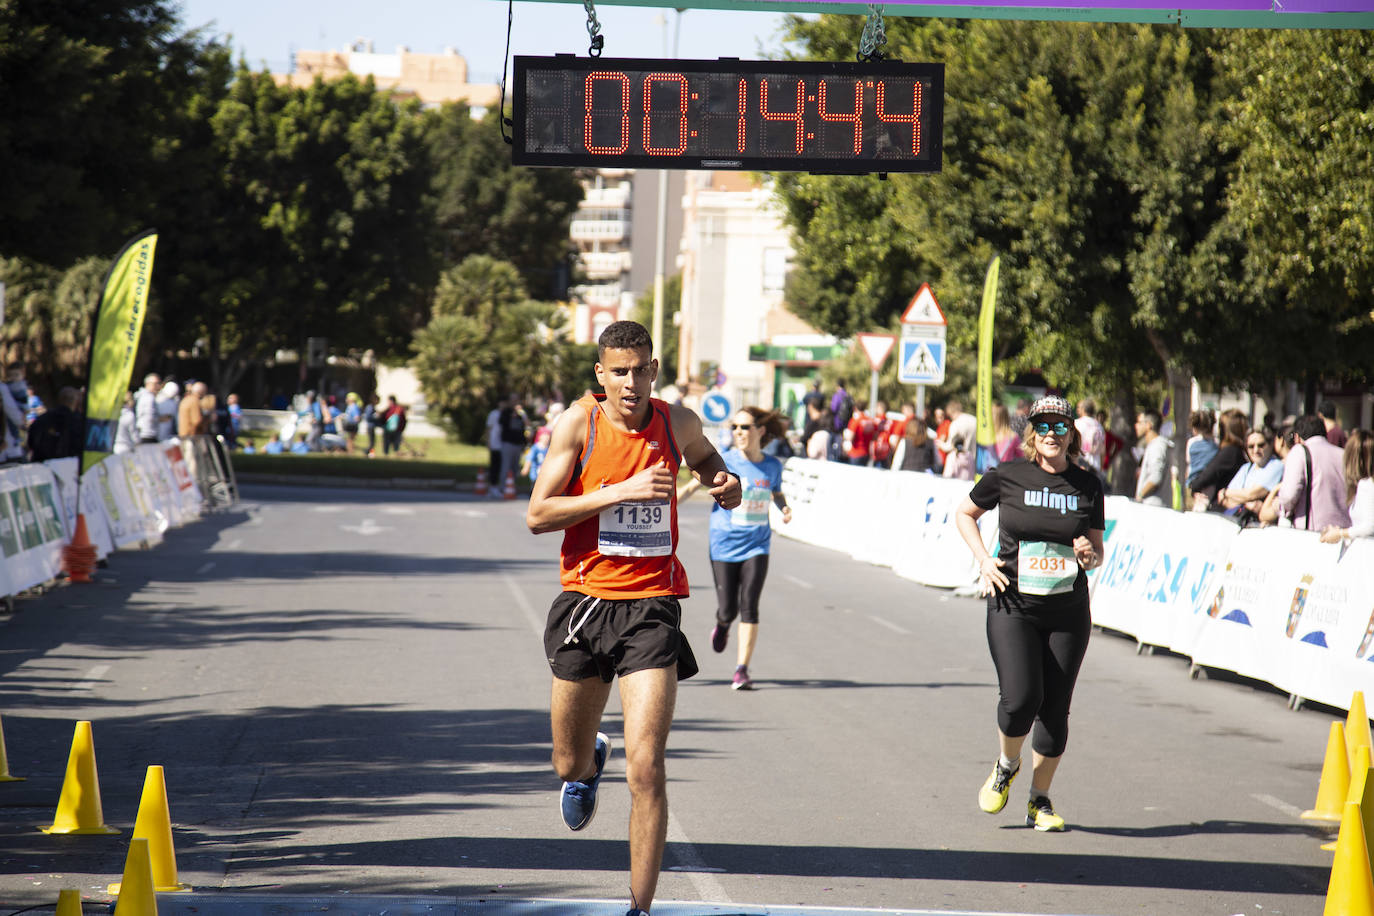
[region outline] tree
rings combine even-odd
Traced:
[[[176,8],[166,0],[82,0],[71,3],[0,3],[0,173],[9,179],[0,201],[0,251],[62,268],[83,256],[110,256],[133,233],[149,226],[168,197],[168,185],[184,174],[180,168],[195,113],[190,101],[227,72],[228,52],[193,32],[179,35]]]
[[[440,107],[427,124],[427,140],[434,167],[438,225],[443,234],[443,256],[446,263],[457,264],[478,253],[514,264],[528,289],[545,298],[565,297],[575,253],[568,238],[569,221],[585,194],[572,169],[515,168],[500,132],[499,113],[493,109],[482,120],[474,120],[466,103],[450,103]]]
[[[993,253],[1003,255],[994,351],[1003,380],[1033,368],[1070,392],[1109,391],[1130,409],[1137,389],[1164,373],[1187,378],[1200,363],[1233,374],[1240,365],[1213,358],[1216,331],[1235,332],[1262,304],[1249,296],[1243,308],[1216,295],[1218,289],[1242,290],[1237,260],[1215,243],[1214,231],[1222,217],[1227,157],[1215,144],[1221,92],[1210,55],[1214,34],[1143,26],[952,22],[898,22],[887,32],[894,57],[946,61],[945,158],[940,175],[894,177],[882,206],[856,188],[829,194],[811,177],[780,184],[801,237],[797,289],[818,288],[831,296],[833,317],[819,316],[823,328],[842,334],[849,316],[865,314],[876,297],[844,282],[856,246],[851,225],[877,225],[897,253],[885,258],[871,242],[863,250],[875,288],[900,265],[922,268],[946,308],[953,365],[973,358],[983,273]],[[793,24],[793,34],[833,56],[854,30],[825,18]],[[1255,335],[1235,337],[1241,356]]]
[[[166,314],[168,338],[185,342],[204,340],[211,359],[213,388],[227,392],[251,362],[284,345],[303,346],[308,336],[325,336],[338,348],[371,348],[386,356],[403,352],[426,316],[436,269],[429,162],[424,141],[423,114],[415,103],[397,104],[370,82],[349,77],[300,89],[277,86],[269,74],[242,70],[210,119],[215,164],[202,191],[206,206],[173,282],[178,302],[194,302],[196,307]]]
[[[509,392],[527,400],[537,396],[580,396],[580,378],[590,384],[591,365],[586,349],[570,344],[566,311],[556,304],[529,300],[515,266],[483,255],[473,255],[441,276],[433,303],[433,316],[429,324],[415,334],[413,365],[428,402],[458,436],[473,442],[481,433],[486,413]]]
[[[1307,377],[1310,393],[1317,378],[1372,377],[1369,354],[1374,351],[1374,138],[1374,67],[1374,35],[1365,31],[1277,30],[1227,33],[1216,58],[1234,87],[1225,104],[1228,120],[1220,132],[1221,141],[1236,155],[1226,194],[1227,222],[1218,232],[1218,244],[1244,263],[1244,285],[1272,302],[1262,321],[1264,370],[1279,377]]]
[[[681,309],[682,278],[680,273],[663,279],[663,340],[654,341],[656,350],[660,355],[659,380],[665,385],[677,377],[679,346],[679,337],[674,317]],[[654,297],[652,287],[637,299],[632,318],[652,331],[653,327],[653,309]]]

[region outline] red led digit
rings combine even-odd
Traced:
[[[854,86],[854,101],[852,113],[832,112],[827,112],[827,81],[822,78],[818,92],[818,114],[823,121],[844,122],[852,122],[853,128],[853,153],[858,156],[862,151],[862,134],[861,123],[863,88],[861,81],[856,80]]]
[[[651,73],[645,77],[643,94],[644,104],[644,112],[643,135],[645,152],[651,155],[678,155],[684,152],[687,146],[687,118],[688,80],[680,73]],[[679,85],[678,116],[678,130],[679,138],[677,147],[654,147],[651,142],[650,118],[651,112],[651,85],[656,82],[673,83]]]
[[[630,80],[623,72],[605,71],[594,71],[588,73],[584,82],[584,95],[585,105],[583,141],[589,153],[614,155],[625,153],[629,146],[630,125],[629,121],[630,93]],[[595,80],[619,81],[621,85],[620,118],[620,141],[618,146],[597,145],[592,143],[593,129],[593,84]]]
[[[885,82],[880,80],[877,85],[876,92],[876,107],[878,120],[887,123],[909,123],[912,128],[912,156],[919,156],[921,147],[921,135],[920,118],[922,111],[923,88],[920,82],[913,83],[913,111],[911,115],[893,114],[887,114],[884,107],[885,103]]]
[[[799,155],[803,152],[804,141],[803,108],[805,95],[804,80],[798,80],[796,92],[796,100],[794,112],[769,112],[768,107],[768,79],[761,79],[760,115],[766,120],[779,121],[794,121],[796,126],[795,152]]]
[[[738,109],[737,150],[741,154],[745,151],[746,137],[747,84],[746,79],[740,79],[738,86]]]

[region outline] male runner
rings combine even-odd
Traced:
[[[626,778],[630,791],[631,916],[639,916],[651,907],[660,870],[668,823],[665,752],[679,681],[698,672],[694,656],[681,630],[679,598],[689,595],[685,572],[675,555],[678,539],[675,479],[683,462],[723,508],[733,508],[741,502],[741,483],[703,434],[699,418],[691,410],[649,397],[658,371],[649,332],[639,323],[621,320],[608,326],[599,339],[595,373],[605,395],[588,395],[570,406],[558,421],[527,509],[527,524],[534,534],[564,530],[560,576],[563,590],[550,609],[544,641],[553,676],[551,710],[554,769],[563,782],[561,813],[570,830],[583,830],[595,814],[597,788],[610,752],[610,740],[598,730],[613,677],[619,674],[626,757]]]

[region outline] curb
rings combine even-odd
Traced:
[[[237,473],[236,478],[237,483],[264,484],[321,487],[424,490],[446,490],[460,492],[470,492],[475,488],[473,483],[463,483],[451,478],[428,479],[424,478],[373,478],[338,476],[300,475],[252,473]]]

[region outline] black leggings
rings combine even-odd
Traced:
[[[1065,597],[1063,605],[1027,612],[1010,609],[994,597],[988,603],[987,636],[999,683],[998,728],[1009,737],[1025,736],[1035,726],[1031,748],[1043,757],[1059,757],[1067,746],[1069,708],[1076,680],[1092,630],[1087,595]]]
[[[711,561],[718,603],[717,622],[727,626],[738,617],[742,623],[758,624],[758,604],[767,572],[769,558],[768,554],[760,554],[739,562]]]

